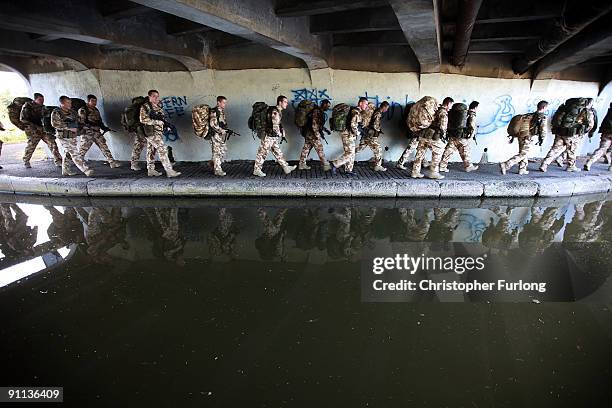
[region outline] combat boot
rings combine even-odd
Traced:
[[[132,169],[130,170],[136,171],[140,171],[141,169],[140,164],[139,166],[138,162],[132,162],[130,168]]]
[[[266,175],[262,170],[258,169],[256,170],[254,170],[253,173],[254,176],[263,177],[267,176]]]
[[[62,170],[62,175],[65,176],[73,176],[77,174],[78,173],[73,171],[69,169],[67,170]]]
[[[398,168],[402,170],[407,170],[407,167],[406,167],[401,163],[398,162],[396,165],[396,168]]]
[[[448,167],[440,167],[439,169],[439,173],[440,172],[448,173],[449,171]]]
[[[465,171],[468,172],[472,172],[478,170],[479,166],[470,165],[469,167],[465,168]]]
[[[434,171],[431,171],[429,175],[428,174],[428,178],[437,180],[446,178],[438,172]]]
[[[529,174],[529,171],[525,169],[519,169],[519,173],[517,174],[521,175],[525,175]]]
[[[542,172],[547,172],[548,165],[544,163],[542,163],[539,169]]]
[[[585,171],[590,171],[590,165],[588,163],[588,162],[584,164],[583,169]]]
[[[380,172],[384,172],[388,170],[384,167],[379,165],[377,165],[374,167],[374,171]]]
[[[170,170],[166,170],[166,174],[168,178],[170,178],[177,177],[181,175],[181,172],[176,171],[173,169],[168,169]]]
[[[223,171],[216,171],[213,173],[217,176],[221,176],[221,177],[226,175],[227,173]]]
[[[500,164],[499,162],[500,170],[502,175],[506,175],[507,169],[505,162],[501,162]]]
[[[89,169],[84,172],[84,174],[88,177],[90,177],[94,174],[94,170],[93,169]]]
[[[323,170],[325,171],[329,171],[331,170],[331,166],[329,162],[325,162],[323,165]]]
[[[24,164],[25,168],[26,168],[30,169],[31,167],[31,165],[29,161],[25,161]]]
[[[299,162],[299,164],[298,169],[301,170],[309,170],[312,168],[309,166],[304,162]]]
[[[413,172],[411,174],[411,178],[422,178],[425,176],[421,173],[417,173]]]
[[[286,175],[290,174],[293,170],[295,170],[297,166],[293,165],[294,166],[289,165],[284,167],[283,166],[283,170]]]
[[[162,175],[162,173],[157,171],[154,169],[148,169],[147,171],[147,175],[150,177],[157,177]]]
[[[570,172],[580,172],[581,170],[577,167],[574,165],[572,166],[568,166],[565,170],[565,171]]]
[[[60,160],[55,160],[54,162],[55,166],[61,168],[62,166],[62,161]]]
[[[116,168],[121,167],[121,164],[120,163],[116,161],[113,161],[109,163],[110,168]]]

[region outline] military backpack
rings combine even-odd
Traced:
[[[415,133],[421,130],[428,128],[433,122],[438,107],[438,103],[436,99],[429,96],[425,96],[415,103],[409,111],[408,120],[408,126],[411,132]]]
[[[72,102],[72,109],[76,112],[80,112],[78,111],[82,108],[85,108],[87,113],[88,111],[87,104],[83,99],[77,98],[70,98]]]
[[[32,99],[28,97],[15,97],[12,103],[7,106],[7,110],[10,122],[18,128],[22,130],[26,130],[26,124],[20,121],[20,117],[21,111],[24,104],[28,102],[32,102]]]
[[[124,111],[121,116],[121,123],[124,129],[129,132],[136,132],[139,126],[141,126],[140,117],[140,109],[144,103],[148,102],[148,97],[139,96],[132,99],[132,103],[124,109]]]
[[[578,121],[581,115],[586,109],[588,98],[570,98],[563,104],[559,106],[551,121],[553,133],[560,136],[573,136],[582,133],[586,130],[587,125],[579,123]]]
[[[612,108],[610,108],[607,113],[605,117],[603,119],[601,125],[599,129],[599,132],[603,134],[611,134],[612,132]]]
[[[45,133],[49,134],[53,134],[55,133],[55,129],[52,125],[51,120],[51,115],[54,110],[60,108],[57,106],[44,106],[42,112],[42,126]]]
[[[211,136],[209,122],[211,109],[209,105],[205,104],[201,104],[193,107],[192,110],[192,122],[194,131],[197,136],[206,140],[209,140]]]
[[[351,106],[345,103],[341,103],[334,106],[332,110],[332,114],[330,120],[330,129],[333,131],[339,131],[341,132],[346,130],[351,110]]]
[[[449,111],[448,114],[448,125],[447,132],[450,137],[462,138],[466,134],[465,130],[467,125],[468,112],[468,108],[466,104],[460,103],[455,103]]]
[[[271,120],[271,116],[269,113],[271,107],[264,102],[256,102],[252,107],[252,113],[248,120],[248,127],[255,133],[257,133],[258,137],[262,137],[268,129],[272,128]]]
[[[302,128],[308,125],[312,113],[317,104],[309,100],[302,100],[298,105],[295,110],[294,122],[297,127]]]

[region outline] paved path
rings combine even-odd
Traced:
[[[482,165],[476,173],[466,173],[461,170],[459,162],[450,165],[451,171],[444,180],[411,179],[408,171],[396,169],[389,163],[385,163],[389,170],[383,173],[373,171],[368,162],[360,162],[355,165],[356,176],[351,177],[340,173],[334,176],[329,172],[323,172],[319,162],[310,162],[312,169],[307,171],[297,171],[285,176],[281,168],[271,161],[265,163],[263,170],[269,176],[263,179],[251,175],[253,161],[234,161],[224,164],[227,177],[215,177],[207,163],[179,163],[174,167],[183,173],[181,177],[170,179],[163,177],[150,178],[146,176],[146,171],[133,172],[125,161],[122,168],[111,169],[102,162],[89,162],[96,173],[90,179],[84,176],[62,177],[60,170],[49,160],[33,163],[33,169],[26,169],[20,164],[7,164],[0,172],[0,192],[74,196],[263,196],[362,197],[414,197],[429,198],[452,197],[544,197],[567,196],[590,193],[606,193],[612,189],[612,174],[603,163],[596,163],[590,172],[568,173],[553,165],[546,174],[537,171],[537,163],[529,163],[530,174],[524,177],[516,174],[501,175],[497,164]]]

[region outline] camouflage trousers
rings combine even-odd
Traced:
[[[77,168],[83,172],[85,172],[90,169],[85,162],[79,151],[76,136],[71,138],[59,138],[57,139],[64,152],[62,163],[62,172],[66,173],[70,172],[70,168],[72,164],[75,164]]]
[[[598,161],[602,156],[606,154],[608,150],[612,145],[612,133],[604,133],[601,135],[599,148],[594,151],[591,156],[587,161],[586,165],[590,167],[594,163]]]
[[[131,159],[131,163],[134,164],[140,160],[140,156],[143,149],[147,147],[146,157],[147,167],[149,169],[155,169],[155,155],[156,151],[154,147],[149,143],[147,141],[146,137],[139,132],[132,133],[135,138],[133,143],[133,147]]]
[[[421,170],[422,163],[426,152],[430,148],[432,152],[432,158],[430,167],[430,171],[435,172],[439,172],[439,165],[445,147],[445,143],[441,139],[435,140],[427,138],[420,138],[418,144],[412,170],[412,174],[419,174]]]
[[[221,135],[214,133],[211,139],[211,143],[212,159],[215,173],[223,172],[221,165],[223,163],[227,150],[226,144]]]
[[[454,138],[450,138],[444,150],[440,164],[440,169],[446,169],[451,158],[455,151],[458,151],[459,155],[463,162],[465,168],[469,168],[472,164],[470,158],[470,145],[471,139],[467,138]]]
[[[27,142],[23,158],[23,162],[29,162],[37,146],[41,140],[48,146],[51,151],[54,158],[54,162],[58,164],[62,162],[62,157],[58,149],[55,139],[55,137],[43,131],[42,128],[28,127],[25,131],[27,138]]]
[[[343,165],[345,166],[345,171],[352,172],[354,166],[355,156],[355,142],[356,136],[346,130],[341,133],[341,138],[343,146],[343,153],[340,157],[333,161],[334,167],[339,167]]]
[[[80,146],[80,155],[84,158],[94,142],[99,148],[102,153],[109,163],[113,163],[115,161],[110,150],[108,146],[105,138],[100,131],[91,130],[87,130],[81,135]]]
[[[507,170],[508,170],[519,162],[519,171],[527,170],[528,162],[528,155],[530,150],[531,140],[531,136],[526,137],[518,137],[519,153],[508,160],[504,163]]]
[[[254,171],[261,170],[268,153],[271,151],[276,160],[283,168],[288,166],[288,164],[284,157],[279,145],[279,138],[266,135],[262,138],[256,155],[254,167]]]
[[[377,166],[382,166],[382,153],[379,141],[378,142],[378,137],[367,137],[361,139],[355,151],[355,155],[356,154],[364,150],[368,147],[373,151],[375,164]]]
[[[400,158],[397,163],[399,165],[403,165],[407,162],[409,155],[410,157],[411,152],[417,148],[419,140],[418,138],[412,138],[409,144],[403,152]]]
[[[312,131],[306,134],[304,145],[301,152],[299,160],[300,163],[305,164],[306,161],[312,149],[314,148],[321,162],[322,163],[326,163],[323,146],[322,142],[320,137],[312,134]]]
[[[166,171],[173,170],[173,167],[168,155],[168,149],[163,140],[164,137],[162,132],[157,132],[146,136],[146,140],[148,145],[147,152],[147,169],[155,169],[155,163],[153,159],[156,150],[163,167]],[[152,156],[150,153],[151,149],[153,152]]]
[[[558,138],[556,137],[552,147],[551,148],[542,163],[542,165],[548,165],[554,160],[560,156],[563,152],[567,151],[567,164],[569,168],[575,166],[577,155],[578,148],[580,143],[582,139],[582,135],[575,135],[573,136],[563,136]]]

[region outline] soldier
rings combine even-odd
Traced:
[[[468,107],[466,127],[461,134],[455,133],[449,134],[449,140],[443,153],[439,171],[442,172],[449,172],[448,168],[448,164],[454,152],[457,150],[464,164],[464,168],[466,172],[471,172],[477,170],[478,166],[473,165],[470,160],[470,141],[475,135],[477,130],[476,119],[476,112],[479,105],[479,101],[472,101]]]
[[[532,207],[529,222],[524,225],[518,236],[519,248],[530,255],[542,254],[553,242],[556,234],[562,229],[565,224],[564,217],[557,218],[559,209],[554,207],[548,207],[543,210],[538,207]]]
[[[99,147],[99,148],[108,161],[111,168],[115,168],[120,167],[120,163],[114,160],[101,130],[105,132],[110,130],[102,121],[100,113],[97,107],[97,97],[91,94],[87,96],[87,105],[78,110],[78,114],[83,124],[83,132],[81,136],[80,154],[84,159],[93,142]]]
[[[386,171],[387,169],[382,166],[382,154],[380,144],[378,140],[379,135],[382,133],[381,124],[382,115],[389,109],[389,104],[387,101],[383,101],[377,109],[373,113],[369,123],[364,123],[363,126],[365,129],[366,135],[362,137],[358,146],[355,151],[356,154],[368,147],[373,151],[375,164],[374,171]]]
[[[221,166],[227,151],[226,143],[227,131],[227,125],[225,113],[225,107],[227,102],[227,98],[223,96],[217,96],[217,106],[210,111],[209,118],[209,125],[212,132],[211,140],[212,158],[214,169],[214,174],[218,176],[224,176],[226,175]]]
[[[59,152],[57,145],[53,136],[47,134],[42,127],[42,113],[44,102],[44,95],[35,92],[33,101],[25,103],[21,110],[19,119],[25,126],[25,131],[27,138],[27,143],[23,158],[24,164],[26,168],[31,168],[30,160],[38,144],[41,140],[47,144],[54,157],[54,162],[57,167],[62,167],[62,157]]]
[[[323,166],[324,171],[328,171],[332,168],[329,163],[325,158],[321,137],[323,129],[325,125],[325,112],[330,108],[331,104],[330,100],[324,99],[319,106],[315,106],[310,115],[309,125],[307,125],[305,129],[303,129],[305,141],[300,156],[298,170],[307,170],[311,168],[306,164],[306,160],[311,150],[314,148]]]
[[[448,120],[448,112],[455,101],[451,97],[446,97],[443,101],[442,105],[438,108],[433,121],[430,127],[419,132],[419,140],[417,148],[416,155],[413,165],[411,178],[421,178],[425,176],[420,172],[423,159],[428,148],[432,150],[432,158],[428,177],[434,179],[442,179],[445,177],[439,174],[439,164],[445,145],[443,141],[447,130]]]
[[[77,138],[80,119],[78,115],[72,108],[72,100],[63,94],[59,99],[60,104],[60,108],[54,109],[51,115],[51,124],[56,130],[56,136],[60,144],[63,148],[64,152],[62,163],[62,175],[67,176],[71,176],[78,173],[72,172],[70,167],[73,162],[85,175],[90,176],[93,174],[93,170],[88,167],[80,153],[77,146]]]
[[[519,153],[505,162],[500,163],[500,170],[503,175],[516,164],[519,163],[519,175],[524,175],[529,174],[527,169],[528,163],[528,156],[531,142],[533,136],[537,135],[541,144],[546,134],[546,127],[547,119],[545,113],[548,107],[548,102],[543,100],[537,103],[537,111],[532,114],[531,119],[531,124],[529,128],[529,134],[525,135],[518,135]]]
[[[596,162],[601,156],[606,155],[607,151],[612,145],[612,104],[611,102],[609,109],[600,126],[599,131],[601,135],[599,148],[594,151],[591,156],[588,160],[584,165],[584,171],[590,171],[592,164]]]
[[[217,215],[218,215],[218,222],[214,230],[209,233],[207,241],[211,258],[215,256],[227,255],[232,261],[238,258],[236,247],[237,234],[239,230],[235,224],[233,215],[225,208],[219,208]]]
[[[272,260],[278,257],[283,262],[285,258],[285,248],[284,239],[286,234],[285,219],[288,209],[284,208],[279,210],[277,214],[272,219],[263,208],[258,208],[257,212],[263,226],[263,230],[260,236],[255,241],[255,246],[259,253],[260,257],[264,260]]]
[[[582,139],[584,134],[589,132],[594,126],[594,116],[592,110],[593,99],[588,97],[586,108],[581,112],[580,112],[576,121],[580,126],[575,135],[561,136],[560,140],[556,140],[540,166],[540,171],[546,172],[549,164],[566,150],[567,150],[567,166],[565,170],[569,172],[579,172],[580,170],[576,165],[577,152],[579,143]]]
[[[416,150],[418,143],[419,142],[418,137],[412,137],[410,140],[408,145],[402,154],[396,165],[397,168],[404,170],[408,169],[405,165],[406,161],[407,163],[408,158],[413,150]]]
[[[345,174],[350,175],[354,175],[353,171],[355,156],[355,141],[357,136],[362,130],[361,115],[360,113],[366,109],[368,104],[367,98],[361,97],[356,108],[352,108],[349,114],[349,123],[346,130],[341,132],[341,137],[344,151],[342,155],[331,163],[331,168],[332,174],[336,174],[337,168],[344,165],[345,167]]]
[[[132,154],[131,159],[131,170],[137,171],[141,170],[139,163],[140,157],[142,151],[146,146],[146,156],[147,168],[151,170],[155,170],[155,159],[156,149],[149,143],[144,135],[144,131],[142,127],[138,127],[135,132],[130,133],[134,138]]]
[[[158,90],[149,90],[148,95],[148,101],[143,104],[140,109],[139,120],[143,125],[145,138],[157,152],[161,162],[166,172],[167,177],[178,177],[181,173],[174,170],[171,162],[168,156],[168,150],[163,139],[163,133],[165,125],[164,116],[164,112],[159,104],[160,97]],[[156,171],[153,164],[147,163],[148,171],[148,176],[160,176],[163,174]]]
[[[0,131],[5,131],[5,129],[2,123],[0,121]],[[3,143],[1,139],[0,141],[0,157],[1,155],[2,147]],[[0,169],[2,169],[2,166],[0,166]]]
[[[285,174],[290,174],[297,166],[290,166],[285,159],[279,145],[279,139],[285,138],[285,132],[281,123],[282,117],[282,111],[288,107],[288,100],[286,96],[282,95],[277,97],[277,105],[268,109],[269,121],[271,125],[271,129],[266,129],[264,134],[261,138],[261,143],[256,156],[254,167],[253,175],[261,177],[267,176],[262,170],[262,166],[269,151],[271,151],[279,164],[282,167]]]
[[[1,243],[6,246],[2,247],[3,256],[11,258],[23,255],[31,256],[33,253],[33,248],[37,240],[38,226],[31,227],[27,225],[28,217],[26,213],[16,204],[4,203],[0,205],[0,232],[1,230],[0,239]]]

